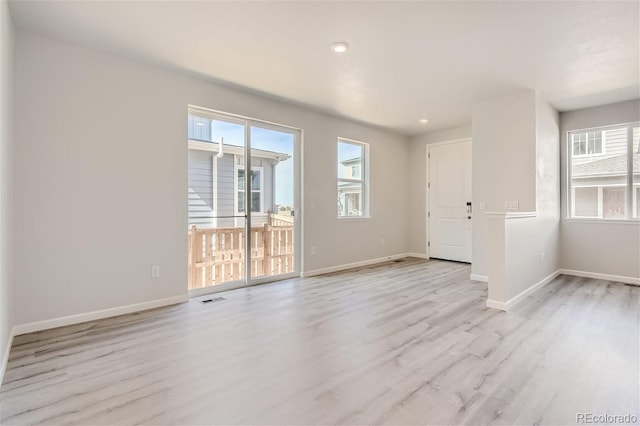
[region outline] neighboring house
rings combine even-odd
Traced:
[[[574,132],[570,134],[570,146],[572,156],[571,191],[571,216],[579,217],[624,218],[626,206],[625,197],[628,162],[626,128],[611,128],[609,129]],[[640,138],[639,128],[635,127],[633,131],[633,160],[634,180],[633,191],[630,195],[632,202],[632,209],[636,217],[640,217],[640,148],[638,142]]]
[[[362,203],[362,184],[360,183],[340,182],[338,188],[338,204],[339,216],[356,216],[361,215]],[[343,177],[346,179],[361,179],[362,168],[361,161],[361,157],[357,157],[340,162],[344,166]]]
[[[244,226],[244,199],[246,195],[244,172],[244,147],[223,144],[222,155],[219,157],[220,143],[201,139],[209,136],[192,130],[194,126],[190,126],[188,145],[188,224],[200,227],[231,227]],[[275,171],[278,163],[291,157],[287,154],[255,149],[251,149],[252,183],[250,193],[253,226],[260,226],[267,222],[269,212],[278,212],[275,203]]]

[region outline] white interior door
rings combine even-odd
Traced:
[[[428,147],[429,177],[428,192],[429,206],[429,254],[430,258],[436,258],[466,262],[471,262],[471,216],[471,188],[472,146],[471,141],[465,141]]]

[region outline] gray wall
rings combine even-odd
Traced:
[[[634,278],[640,277],[640,224],[636,222],[606,222],[594,220],[567,219],[567,170],[566,166],[567,156],[567,132],[574,130],[636,121],[640,121],[640,100],[635,100],[613,104],[560,113],[561,155],[561,167],[562,219],[560,229],[561,253],[561,268],[586,272],[608,274]]]
[[[481,203],[486,202],[486,212],[504,212],[504,201],[519,201],[519,211],[536,211],[536,132],[535,125],[536,105],[535,92],[528,91],[510,97],[481,103],[474,106],[472,127],[473,147],[473,204],[477,213],[473,215],[472,274],[484,276],[488,275],[488,266],[487,251],[489,238],[486,219],[480,210]]]
[[[14,282],[13,277],[13,231],[14,227],[13,208],[13,163],[14,153],[13,114],[14,49],[14,31],[6,0],[0,0],[0,7],[0,151],[0,380],[1,382],[8,355],[10,334],[14,324],[13,303]]]
[[[433,143],[444,142],[467,138],[471,138],[471,125],[463,126],[414,136],[410,138],[410,166],[411,174],[409,184],[411,197],[408,217],[408,221],[410,225],[409,240],[409,252],[422,255],[426,255],[427,242],[426,233],[426,202],[427,180],[426,171],[427,163],[426,152],[427,154],[426,146]]]
[[[558,113],[533,90],[519,95],[482,104],[474,109],[473,135],[474,145],[474,204],[486,200],[489,212],[501,212],[489,219],[484,215],[474,215],[473,274],[489,276],[489,298],[494,302],[505,304],[554,274],[559,268],[559,155],[558,150],[559,140]],[[519,201],[522,212],[537,212],[535,217],[522,217],[504,216],[504,202],[508,200]]]
[[[120,57],[16,31],[15,128],[15,233],[15,300],[16,323],[21,324],[184,295],[187,290],[187,135],[187,108],[189,104],[225,111],[304,129],[303,156],[304,177],[302,214],[305,245],[303,270],[310,271],[403,253],[407,250],[409,228],[403,212],[408,210],[409,153],[407,137],[377,128],[326,115],[290,104]],[[336,141],[340,137],[370,142],[371,220],[338,220],[336,213]],[[149,266],[161,265],[161,276],[152,280]],[[33,117],[39,117],[35,127]]]

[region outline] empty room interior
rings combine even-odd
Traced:
[[[640,415],[640,1],[88,1],[0,0],[0,424],[167,424],[348,424],[638,424]]]

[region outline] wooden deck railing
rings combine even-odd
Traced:
[[[288,216],[271,213],[269,213],[268,217],[268,221],[269,225],[276,226],[293,226],[294,221],[294,217],[292,216]]]
[[[243,227],[225,228],[197,228],[193,224],[188,231],[188,289],[194,289],[206,287],[230,281],[245,279],[245,232]],[[274,226],[267,224],[261,227],[252,227],[251,232],[252,240],[251,263],[251,277],[266,276],[294,272],[294,259],[293,224],[288,222],[287,226]]]

